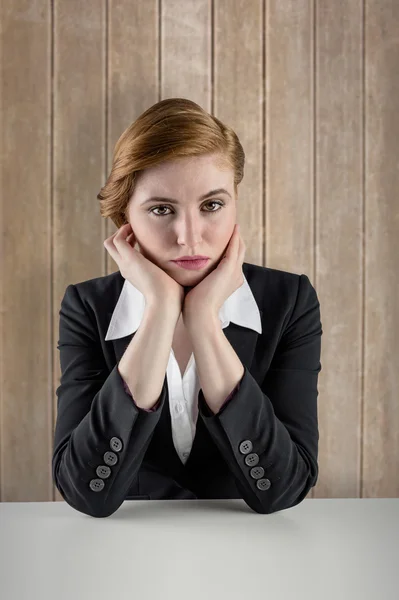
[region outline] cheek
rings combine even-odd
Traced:
[[[157,230],[153,223],[150,221],[141,220],[137,220],[135,229],[137,237],[140,241],[143,246],[148,248],[157,247],[162,244],[162,240],[163,236],[161,230]]]
[[[222,228],[224,229],[220,232],[220,240],[223,241],[223,246],[225,246],[229,243],[232,236],[234,232],[234,229],[235,223],[230,223],[226,226]]]

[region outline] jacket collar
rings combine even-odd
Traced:
[[[126,279],[112,315],[105,339],[107,341],[125,337],[136,332],[139,327],[142,320],[145,308],[145,299],[143,294],[132,284]],[[218,315],[222,325],[222,328],[226,328],[232,322],[243,327],[254,330],[258,333],[262,333],[261,314],[245,275],[243,272],[244,283],[228,297],[220,309]]]

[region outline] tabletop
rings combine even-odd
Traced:
[[[126,501],[109,517],[95,518],[76,511],[65,502],[0,502],[0,597],[9,600],[64,600],[79,599],[102,600],[139,598],[143,600],[251,599],[259,598],[307,600],[372,600],[398,600],[399,593],[399,499],[305,499],[297,506],[271,514],[257,514],[242,500],[163,500]]]

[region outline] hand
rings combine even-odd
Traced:
[[[180,317],[184,296],[184,288],[173,279],[164,271],[141,254],[139,250],[134,249],[136,239],[129,222],[119,228],[118,231],[104,241],[105,248],[118,265],[120,271],[123,277],[129,281],[144,295],[146,302],[159,302],[161,299],[168,304],[168,309],[173,303]]]
[[[183,308],[183,321],[186,317],[186,322],[195,315],[211,311],[211,313],[216,315],[227,298],[243,284],[244,280],[242,270],[246,247],[239,233],[239,226],[236,224],[223,258],[222,258],[217,267],[198,284],[193,287],[185,296]]]

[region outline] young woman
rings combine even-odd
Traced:
[[[68,285],[61,303],[59,341],[61,373],[52,465],[54,483],[66,502],[79,511],[95,517],[110,516],[128,499],[172,499],[241,498],[257,513],[270,513],[294,506],[303,500],[318,478],[317,382],[320,369],[321,335],[320,304],[308,277],[244,262],[245,248],[237,222],[238,186],[243,177],[245,154],[235,132],[190,100],[172,98],[159,102],[142,114],[121,136],[115,147],[111,172],[99,195],[101,216],[110,217],[118,229],[103,244],[120,269],[110,275]]]

